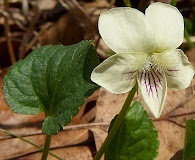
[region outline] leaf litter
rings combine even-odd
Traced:
[[[106,54],[102,51],[108,49],[99,37],[96,30],[95,30],[99,14],[114,4],[102,0],[95,2],[74,3],[75,0],[70,1],[62,16],[56,21],[49,22],[47,18],[52,15],[50,11],[55,8],[56,2],[51,0],[50,3],[50,8],[43,8],[49,5],[41,5],[46,2],[42,0],[31,7],[38,13],[37,17],[29,17],[25,20],[26,15],[19,12],[9,22],[12,27],[18,26],[19,30],[12,30],[12,38],[15,49],[15,55],[18,60],[24,57],[33,49],[45,44],[62,44],[66,45],[74,43],[86,38],[95,39],[100,60],[106,59]],[[86,103],[82,106],[78,115],[74,117],[70,124],[61,132],[53,137],[51,145],[51,151],[63,159],[78,159],[91,160],[107,136],[107,132],[110,122],[120,110],[126,98],[127,94],[117,95],[109,92],[102,88],[86,100]],[[165,106],[162,115],[159,119],[153,119],[157,130],[160,142],[159,155],[156,160],[172,159],[170,160],[182,159],[182,151],[184,146],[185,126],[186,119],[195,119],[195,109],[194,105],[195,101],[195,78],[187,89],[178,91],[173,90],[169,90]],[[5,129],[12,133],[20,135],[29,140],[42,146],[44,142],[44,136],[41,132],[41,126],[45,115],[43,114],[29,116],[13,113],[4,101],[4,97],[2,91],[0,91],[0,121],[1,128]],[[1,155],[0,159],[40,159],[41,155],[41,150],[19,139],[0,132]],[[0,38],[1,45],[0,62],[1,71],[0,76],[0,88],[2,88],[2,79],[10,65],[8,56],[8,52],[4,49],[6,45],[6,37],[2,36]],[[194,48],[186,53],[192,64],[195,64]],[[92,31],[90,33],[81,25],[87,21],[85,15],[90,15],[90,25],[86,27]],[[145,1],[139,9],[143,8],[150,1]],[[33,13],[33,10],[26,8],[27,13]],[[141,100],[141,96],[137,95],[134,100]],[[30,20],[29,26],[25,26],[26,20]],[[74,17],[73,14],[80,14],[82,17]],[[39,24],[41,17],[45,24]],[[40,11],[36,10],[36,6],[40,6]],[[50,154],[48,159],[55,159]],[[34,21],[39,28],[34,27]],[[78,6],[85,9],[78,10]],[[31,31],[24,30],[30,27]],[[46,18],[40,16],[46,14]],[[12,3],[18,4],[17,0]],[[64,38],[68,36],[70,40]],[[73,16],[74,19],[69,19]],[[78,25],[70,24],[74,23]],[[2,20],[0,20],[2,25]]]

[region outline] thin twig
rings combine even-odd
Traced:
[[[109,127],[110,124],[108,123],[90,123],[88,124],[76,124],[78,125],[65,126],[63,129],[63,131],[68,131],[77,130],[86,129],[94,127],[100,128],[103,127]],[[34,136],[39,135],[43,135],[42,131],[38,131],[34,132],[22,134],[20,134],[17,136],[23,137]],[[1,135],[0,140],[3,140],[13,138],[13,136],[11,135],[7,136],[2,136]],[[14,137],[15,139],[15,136]]]
[[[8,18],[5,16],[4,15],[5,25],[4,23],[5,33],[7,37],[7,43],[9,51],[9,54],[12,65],[16,62],[16,59],[13,47],[11,35],[10,29],[9,22]],[[5,0],[4,1],[4,10],[7,11],[8,11],[9,7],[9,1]]]
[[[1,37],[0,39],[0,43],[6,42],[7,41],[7,37]],[[22,40],[18,38],[12,38],[12,42],[13,41],[17,42],[22,43]],[[27,45],[26,43],[25,45]]]
[[[95,48],[97,49],[99,45],[101,38],[100,34],[98,34],[98,37],[95,43]]]
[[[91,21],[91,20],[87,13],[85,13],[85,11],[81,5],[80,7],[80,4],[75,0],[59,0],[59,1],[63,7],[67,9],[68,10],[74,11],[75,14],[75,11],[81,14],[82,15],[78,15],[78,16],[82,16],[86,18],[84,19],[87,20],[89,24]]]
[[[77,20],[85,30],[88,33],[90,33],[90,36],[86,38],[88,39],[92,39],[90,38],[93,37],[95,32],[90,16],[86,13],[85,9],[75,0],[59,0],[59,1],[63,7],[67,10],[71,12],[71,13]]]
[[[35,35],[35,36],[29,43],[25,48],[23,52],[20,54],[19,59],[23,59],[31,48],[36,44],[40,37],[43,37],[45,33],[45,31],[49,29],[52,25],[52,23],[48,23],[45,27],[43,27],[39,33]]]
[[[110,3],[109,8],[113,8],[114,4],[115,4],[116,0],[110,0],[109,5]]]
[[[27,32],[32,32],[35,36],[37,33],[37,32],[26,27],[17,19],[15,18],[6,11],[0,8],[0,12],[5,18],[6,16],[8,20],[9,19],[13,21],[15,25],[16,24],[21,30],[23,30]]]
[[[195,114],[195,111],[190,112],[182,113],[174,115],[170,115],[168,114],[160,117],[160,118],[152,120],[155,122],[159,121],[163,121],[167,120],[170,121],[170,118],[180,117],[183,116]]]
[[[21,139],[21,140],[30,144],[40,149],[40,150],[44,150],[43,149],[40,145],[36,144],[35,143],[20,136],[16,134],[14,134],[1,128],[0,127],[0,131],[12,136],[13,137]],[[48,153],[57,159],[60,160],[61,160],[61,158],[51,152]]]

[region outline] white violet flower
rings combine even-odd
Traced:
[[[145,14],[135,9],[127,7],[115,8],[109,10],[101,14],[99,20],[99,32],[104,41],[116,54],[107,59],[94,69],[91,75],[91,80],[111,92],[119,94],[128,92],[134,87],[137,82],[144,101],[153,114],[156,118],[160,117],[167,94],[167,88],[183,89],[189,86],[194,74],[194,70],[183,51],[177,48],[182,44],[184,35],[184,24],[182,16],[178,9],[168,4],[158,2],[152,4],[146,9]]]

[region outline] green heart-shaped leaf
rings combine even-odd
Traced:
[[[98,59],[96,53],[96,51],[90,41],[83,41],[77,44],[69,46],[46,46],[36,49],[23,60],[20,61],[10,68],[4,79],[3,93],[4,92],[6,101],[13,111],[22,114],[37,114],[41,112],[46,112],[46,117],[43,124],[43,132],[49,135],[53,134],[57,134],[60,129],[71,121],[72,117],[78,113],[80,106],[84,103],[86,98],[92,94],[98,87],[98,86],[91,81],[90,78],[91,73],[94,67],[98,66]]]
[[[117,131],[105,154],[105,159],[108,160],[152,160],[157,156],[159,144],[157,132],[154,128],[153,121],[151,120],[142,106],[140,102],[135,102],[129,109],[121,125]],[[114,120],[111,125],[111,127],[114,122]]]

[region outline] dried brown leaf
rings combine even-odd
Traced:
[[[72,146],[74,147],[69,147],[61,149],[55,149],[51,150],[52,152],[53,153],[59,156],[60,158],[70,160],[93,160],[92,154],[91,153],[91,149],[90,151],[89,147],[85,146]],[[35,160],[41,159],[41,155],[40,153],[36,153],[34,154],[25,156],[21,158],[18,158],[18,160],[26,160],[26,159],[30,160],[34,160],[37,159]],[[48,160],[55,160],[57,159],[50,155],[48,155]]]

